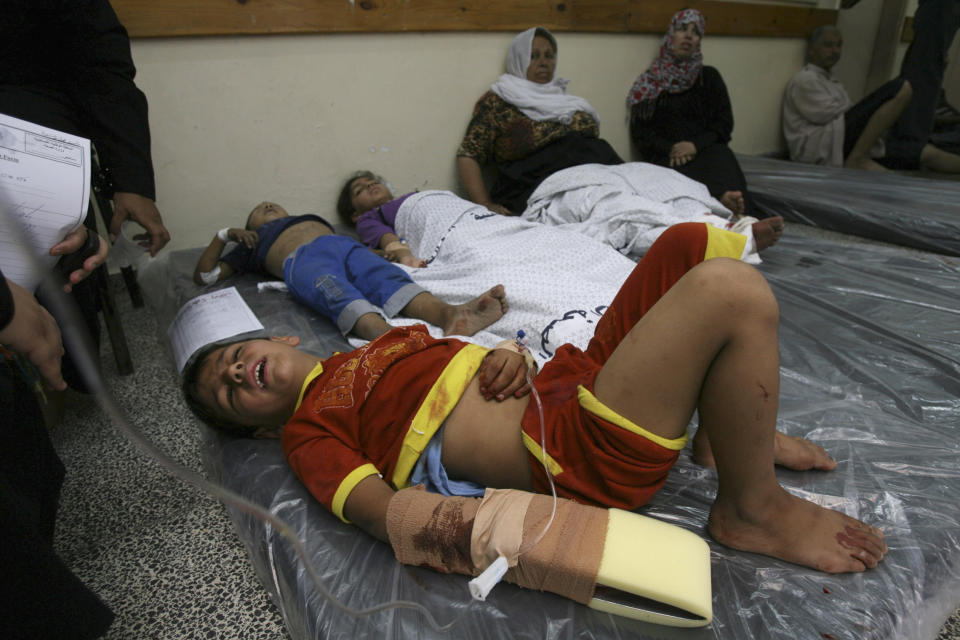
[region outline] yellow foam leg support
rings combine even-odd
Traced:
[[[617,509],[610,509],[608,528],[594,595],[588,606],[601,611],[653,623],[681,627],[705,626],[712,621],[712,597],[709,547],[703,539],[691,532],[646,516]]]

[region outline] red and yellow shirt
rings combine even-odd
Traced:
[[[488,350],[482,347],[452,339],[434,339],[422,324],[392,330],[357,350],[332,356],[317,366],[304,383],[298,408],[283,430],[282,443],[288,462],[312,495],[342,519],[345,500],[360,481],[377,473],[397,490],[408,486],[410,473],[423,450],[457,403],[474,376]]]

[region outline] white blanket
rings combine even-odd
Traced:
[[[410,196],[401,206],[396,221],[397,234],[406,240],[414,254],[430,262],[422,269],[406,269],[417,283],[449,303],[462,303],[497,284],[504,284],[510,308],[507,315],[470,340],[491,347],[505,339],[514,338],[520,328],[526,333],[528,347],[540,363],[552,357],[557,347],[567,342],[583,348],[592,336],[595,324],[636,264],[594,239],[566,230],[499,215],[445,191],[425,191]],[[413,322],[394,317],[390,324],[408,324]]]
[[[705,222],[719,228],[727,229],[732,213],[708,193],[706,186],[670,169],[646,163],[635,162],[616,165],[586,164],[558,171],[543,181],[529,198],[527,208],[521,216],[526,220],[559,227],[585,234],[609,245],[624,254],[635,258],[641,256],[668,226],[683,222]]]

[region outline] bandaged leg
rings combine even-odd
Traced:
[[[553,497],[512,490],[488,490],[483,499],[448,498],[415,488],[400,490],[390,502],[387,519],[389,539],[400,563],[430,567],[439,571],[477,575],[500,556],[505,557],[510,568],[504,579],[524,587],[556,593],[603,611],[673,626],[702,626],[712,618],[708,546],[700,537],[674,526],[628,512],[587,506],[563,499],[558,500],[556,515],[544,533],[553,508]]]

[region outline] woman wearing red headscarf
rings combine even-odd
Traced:
[[[661,44],[659,55],[633,85],[627,99],[630,116],[630,134],[644,161],[670,167],[707,186],[711,194],[737,215],[750,214],[753,208],[746,191],[746,180],[728,144],[733,128],[733,116],[727,89],[717,69],[703,64],[700,42],[704,32],[704,18],[698,10],[688,9],[675,13]]]

